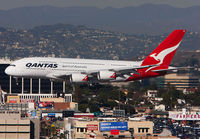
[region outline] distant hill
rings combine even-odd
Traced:
[[[194,64],[192,63],[194,63],[200,66],[200,52],[183,51],[178,51],[174,58],[173,59],[172,65],[173,64],[175,66],[181,66],[179,67],[183,66],[181,67],[188,65],[193,66]]]
[[[1,10],[0,13],[0,25],[4,27],[25,28],[31,28],[35,26],[42,25],[48,25],[60,23],[78,25],[85,25],[91,27],[103,29],[112,31],[116,31],[128,33],[142,33],[159,34],[165,32],[170,32],[174,29],[179,28],[186,28],[187,30],[200,32],[200,6],[195,6],[187,8],[177,8],[167,5],[160,5],[147,4],[136,7],[116,8],[107,7],[109,8],[100,9],[93,7],[63,7],[65,8],[48,6],[34,7],[26,7],[13,9],[5,11]]]
[[[85,27],[86,26],[76,26],[68,24],[56,24],[54,25],[47,25],[39,26],[29,29],[20,29],[0,28],[0,57],[10,57],[11,59],[15,59],[25,57],[38,56],[42,57],[47,56],[79,58],[106,59],[130,59],[134,57],[141,60],[145,58],[155,47],[169,35],[169,33],[162,34],[158,35],[132,35],[118,32],[114,32],[103,30]],[[199,45],[200,43],[200,33],[196,32],[190,32],[188,31],[184,37],[178,52],[183,51],[189,51],[194,52],[200,49]],[[190,57],[189,53],[187,56]],[[188,59],[184,57],[183,59]]]

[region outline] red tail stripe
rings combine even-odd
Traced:
[[[147,57],[142,63],[141,66],[150,65],[156,64],[159,62],[154,60],[153,61],[152,57],[157,55],[163,51],[167,49],[175,46],[179,44],[181,41],[186,31],[187,30],[176,30],[172,32],[158,47],[148,56]],[[166,58],[168,59],[164,61],[163,64],[164,65],[168,67],[173,57],[173,55],[175,54],[176,50],[170,53],[174,53],[173,54],[169,54],[171,55]]]

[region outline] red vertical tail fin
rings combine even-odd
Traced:
[[[141,66],[152,65],[157,65],[159,66],[155,69],[160,68],[168,68],[171,61],[176,51],[179,46],[186,31],[187,30],[174,30],[157,48],[149,55],[145,58],[141,65]],[[151,69],[150,67],[147,71]]]

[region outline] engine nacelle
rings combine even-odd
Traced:
[[[88,80],[88,76],[85,74],[72,74],[71,77],[70,81],[73,82],[87,82]]]
[[[112,71],[99,71],[98,76],[98,80],[112,80],[116,79],[116,73]]]

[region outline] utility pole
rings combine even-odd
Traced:
[[[121,95],[119,90],[119,101],[118,106],[120,111],[120,101]]]
[[[129,132],[131,133],[131,139],[134,139],[134,135],[133,137],[134,133],[134,128],[129,128]]]

